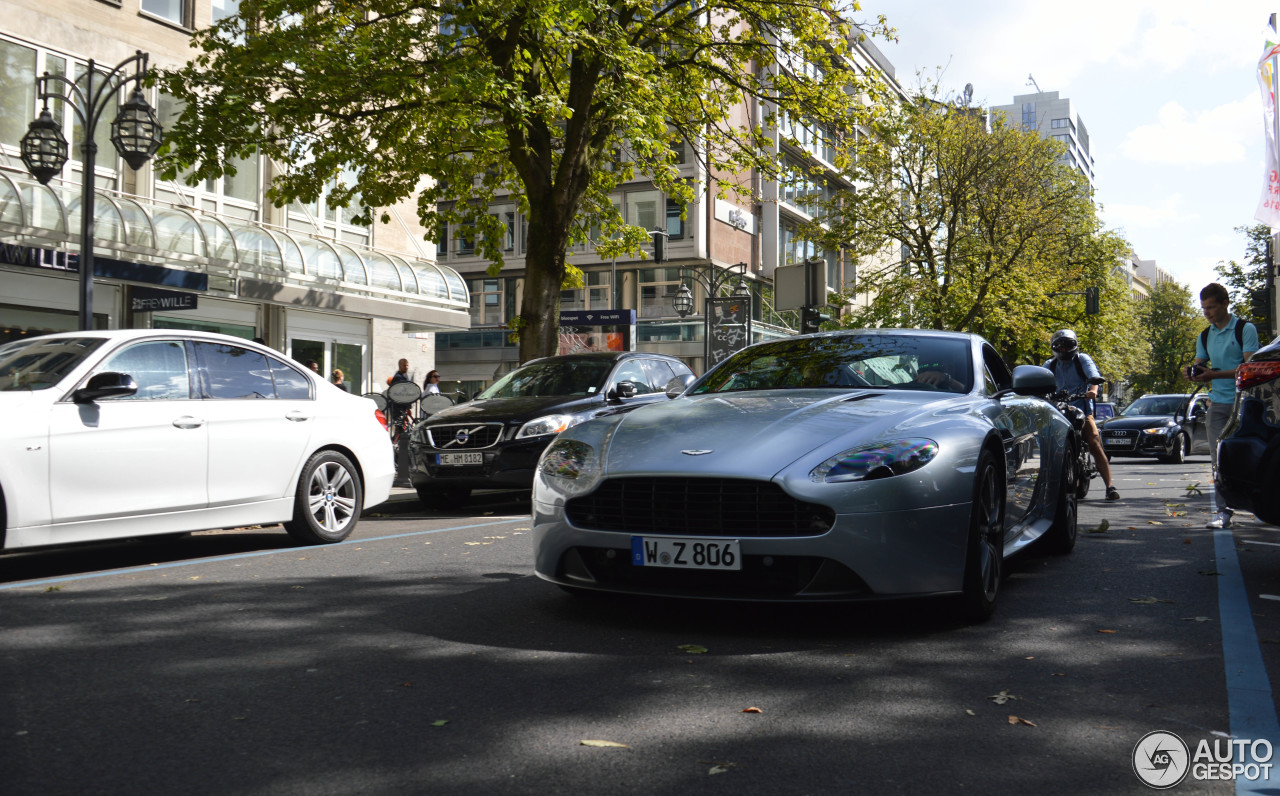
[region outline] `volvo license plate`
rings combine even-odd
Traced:
[[[741,556],[738,541],[714,538],[664,537],[632,537],[632,563],[637,566],[741,571]]]
[[[440,466],[470,466],[483,465],[483,453],[479,452],[466,452],[464,453],[445,453],[436,455],[436,464]]]

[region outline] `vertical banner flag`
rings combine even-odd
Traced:
[[[1272,58],[1280,53],[1280,38],[1274,30],[1267,28],[1264,49],[1257,66],[1257,77],[1263,103],[1263,112],[1266,146],[1265,173],[1265,183],[1255,215],[1255,219],[1268,225],[1274,233],[1280,230],[1280,161],[1277,156],[1277,145],[1275,129],[1276,99],[1273,89],[1274,62]]]

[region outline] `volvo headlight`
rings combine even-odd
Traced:
[[[569,414],[552,414],[529,421],[522,426],[516,435],[516,439],[526,438],[557,434],[583,421],[585,417]]]
[[[921,468],[938,455],[939,447],[935,441],[922,438],[913,438],[869,445],[844,451],[826,460],[810,473],[810,480],[819,483],[835,483],[872,480],[905,474]]]

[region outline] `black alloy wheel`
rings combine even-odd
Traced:
[[[991,449],[984,449],[980,454],[975,472],[974,488],[965,567],[960,602],[963,617],[969,622],[982,622],[989,618],[994,611],[1003,575],[1003,528],[1005,505],[1004,484]]]

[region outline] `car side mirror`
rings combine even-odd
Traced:
[[[1033,365],[1019,365],[1014,369],[1012,377],[1012,389],[1014,393],[1025,396],[1029,395],[1045,397],[1057,390],[1055,375],[1049,369]]]
[[[669,399],[673,399],[684,393],[697,378],[692,374],[686,374],[674,377],[666,384],[664,392]]]
[[[623,381],[617,383],[613,389],[609,391],[608,398],[622,400],[634,397],[636,393],[635,384],[629,381]]]
[[[130,375],[116,372],[102,372],[92,376],[83,388],[77,390],[72,393],[72,399],[76,404],[90,403],[100,399],[118,397],[136,394],[138,388],[136,382]]]

